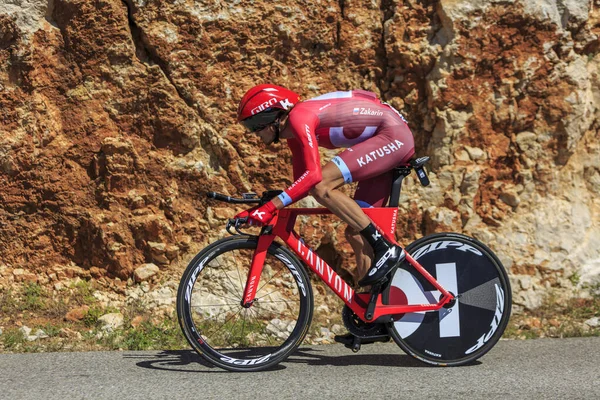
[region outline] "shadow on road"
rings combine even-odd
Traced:
[[[324,349],[305,347],[301,347],[286,360],[282,363],[270,369],[272,371],[286,369],[286,365],[293,364],[304,364],[312,366],[361,366],[394,367],[420,368],[429,366],[405,354],[350,354],[342,356],[327,356]],[[212,365],[195,352],[191,350],[180,350],[176,351],[165,351],[155,354],[125,354],[123,358],[140,359],[136,364],[138,367],[150,369],[177,372],[214,373],[222,373],[226,371]],[[476,362],[470,365],[477,365],[481,362]]]
[[[132,359],[143,359],[135,364],[139,367],[150,369],[177,372],[192,372],[196,373],[201,372],[228,372],[212,365],[195,352],[191,350],[178,350],[176,351],[165,351],[155,354],[146,354],[142,355],[134,354],[125,354],[123,358]]]
[[[284,363],[302,363],[313,366],[343,366],[358,365],[384,367],[425,367],[426,365],[407,355],[401,354],[375,354],[359,353],[355,354],[348,350],[349,354],[344,356],[329,356],[322,353],[325,351],[318,348],[300,348],[287,359]]]

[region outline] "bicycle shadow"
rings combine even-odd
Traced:
[[[125,354],[123,358],[132,359],[140,358],[145,360],[135,363],[139,367],[154,370],[177,372],[208,373],[226,373],[228,372],[209,363],[193,350],[167,350],[154,354]]]
[[[396,367],[415,368],[430,368],[433,367],[417,360],[407,354],[375,354],[371,353],[340,355],[333,356],[322,354],[325,350],[313,347],[300,347],[283,362],[265,371],[275,371],[287,369],[286,364],[305,364],[311,366],[332,366],[336,367],[353,366]],[[176,372],[207,373],[231,373],[213,365],[192,350],[168,350],[153,354],[125,354],[123,358],[144,359],[135,364],[139,367],[149,369]],[[480,365],[481,361],[476,361],[466,366]]]
[[[422,368],[436,368],[433,366],[422,362],[407,354],[397,354],[391,353],[387,354],[375,353],[351,354],[342,356],[338,355],[332,356],[318,354],[325,351],[318,348],[300,348],[291,355],[284,363],[304,363],[311,366],[362,366],[389,367]],[[466,367],[479,365],[482,363],[478,360],[463,366]]]
[[[311,366],[335,366],[339,367],[346,366],[364,366],[387,367],[428,367],[426,365],[405,354],[382,354],[352,353],[350,349],[348,355],[338,355],[332,356],[323,354],[319,354],[325,351],[317,348],[300,348],[291,355],[284,363],[292,363],[305,364]]]

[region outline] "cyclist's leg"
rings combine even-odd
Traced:
[[[374,249],[376,264],[371,267],[367,276],[361,280],[360,285],[365,286],[378,282],[388,274],[396,261],[402,258],[401,250],[397,246],[393,246],[383,238],[357,203],[336,189],[345,183],[368,180],[389,171],[397,165],[406,161],[414,154],[414,143],[412,134],[405,124],[383,129],[376,135],[346,150],[336,157],[323,168],[323,180],[310,192],[317,201],[325,206],[363,236]]]
[[[354,200],[362,207],[384,207],[387,203],[390,195],[393,176],[393,171],[388,170],[372,178],[359,181],[354,196]]]
[[[356,261],[356,268],[351,272],[355,284],[365,275],[373,260],[373,252],[371,247],[367,244],[358,231],[354,230],[348,225],[344,233],[347,241],[351,246],[354,252]]]
[[[392,171],[388,171],[378,176],[359,182],[354,195],[354,200],[362,207],[381,207],[386,205],[390,194],[391,186],[393,175]],[[373,260],[373,251],[370,245],[365,241],[360,232],[355,230],[348,226],[345,231],[345,237],[355,253],[356,261],[356,268],[354,272],[354,277],[356,282],[365,275]]]
[[[350,148],[339,155],[339,165],[346,168],[354,181],[367,182],[390,171],[398,165],[407,162],[414,153],[414,143],[412,134],[406,125],[383,128],[378,134],[371,138]],[[358,284],[362,286],[371,285],[383,279],[404,256],[401,248],[380,237],[382,233],[377,231],[372,223],[368,229],[361,231],[361,235],[374,250],[374,259],[369,270]],[[364,193],[369,191],[376,190],[376,187],[367,185],[366,189],[360,191]],[[389,179],[385,184],[385,191],[387,196],[391,183]]]
[[[357,261],[357,269],[356,282],[363,276],[367,269],[372,264],[373,254],[373,249],[369,246],[365,246],[365,241],[362,234],[359,233],[372,223],[366,215],[356,201],[337,189],[341,186],[346,183],[342,172],[333,162],[329,162],[322,169],[322,181],[311,190],[311,195],[321,204],[326,207],[342,220],[348,224],[348,228],[347,232],[353,232],[347,238],[354,250]],[[365,247],[369,249],[367,252],[364,251]]]
[[[354,229],[359,231],[369,224],[370,220],[355,201],[342,192],[337,189],[346,183],[343,175],[340,169],[330,160],[322,169],[322,180],[311,190],[310,194],[322,205],[326,207],[342,220]]]

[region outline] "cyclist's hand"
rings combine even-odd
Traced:
[[[260,226],[265,225],[273,218],[273,214],[276,210],[274,203],[270,201],[265,204],[259,207],[255,207],[244,211],[235,216],[236,219],[247,218],[248,224],[253,225]]]
[[[251,220],[250,222],[249,219],[250,212],[252,212],[258,207],[255,207],[248,210],[245,210],[237,214],[234,218],[234,220],[243,220],[244,222],[244,224],[251,224]]]

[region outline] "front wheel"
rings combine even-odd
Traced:
[[[180,282],[177,298],[177,311],[180,325],[187,340],[194,349],[210,362],[225,369],[235,371],[257,371],[269,368],[282,361],[299,346],[306,334],[312,318],[313,306],[312,290],[308,276],[302,264],[286,249],[275,242],[269,247],[257,288],[256,298],[250,307],[242,307],[242,299],[253,255],[258,243],[257,237],[235,236],[223,239],[205,248],[190,262]]]
[[[396,343],[408,354],[426,363],[444,366],[456,366],[471,363],[485,354],[497,343],[508,323],[511,309],[511,290],[507,273],[499,260],[490,249],[475,239],[460,234],[444,233],[427,236],[409,245],[406,250],[447,290],[455,295],[457,301],[450,307],[436,311],[404,314],[388,325],[389,332]],[[411,266],[404,265],[396,271],[384,294],[384,301],[388,304],[429,304],[438,302],[441,294]]]

